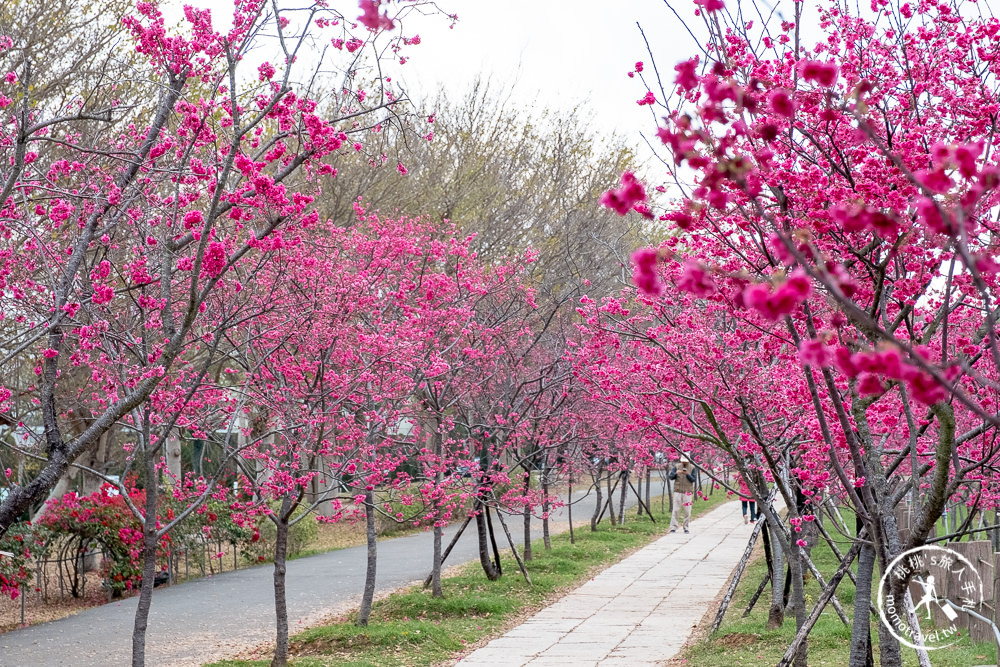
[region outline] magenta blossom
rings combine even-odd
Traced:
[[[656,103],[656,99],[654,94],[650,91],[648,91],[645,96],[637,101],[637,104],[641,106],[646,105],[651,105]]]
[[[716,292],[716,286],[714,282],[705,267],[699,263],[689,260],[684,263],[682,275],[677,282],[678,288],[691,293],[698,297],[706,297],[710,296]]]
[[[788,90],[779,88],[772,91],[769,97],[769,103],[772,110],[779,115],[786,117],[792,117],[795,112],[795,106]]]
[[[604,193],[600,199],[601,204],[616,211],[620,215],[625,215],[634,208],[636,204],[643,202],[646,198],[645,188],[632,172],[624,172],[621,177],[622,187],[616,190],[610,190]]]
[[[698,79],[696,72],[698,61],[697,57],[677,64],[674,69],[678,72],[675,82],[682,88],[686,90],[691,90],[697,87]]]
[[[371,30],[375,31],[382,30],[392,30],[395,26],[394,22],[389,18],[386,12],[379,14],[378,10],[382,0],[360,0],[359,5],[363,12],[358,18],[359,21]]]
[[[650,248],[642,248],[632,253],[632,261],[634,266],[633,281],[641,293],[651,296],[659,296],[663,291],[663,285],[656,273],[656,265],[658,257],[657,250]]]
[[[802,363],[812,366],[819,367],[824,367],[829,365],[829,359],[824,345],[822,341],[813,339],[815,340],[806,340],[801,343],[799,350],[799,358]]]
[[[725,6],[723,0],[695,0],[695,4],[703,8],[709,13],[713,13],[717,11],[721,11]]]
[[[830,87],[835,84],[839,73],[839,69],[836,64],[817,61],[803,61],[801,70],[803,77],[808,81],[816,83],[824,87]]]
[[[743,293],[743,301],[746,306],[758,312],[768,320],[774,321],[795,311],[810,293],[811,289],[808,277],[801,271],[796,271],[783,283],[772,292],[766,283],[755,284],[746,288]]]

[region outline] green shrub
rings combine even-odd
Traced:
[[[405,505],[395,494],[390,496],[377,499],[378,509],[376,516],[376,530],[379,535],[386,536],[397,534],[418,527],[432,526],[434,522],[425,515],[428,510],[424,506],[417,491],[415,500],[411,505]]]
[[[273,560],[276,539],[277,527],[271,518],[263,516],[258,519],[256,526],[256,539],[252,538],[242,543],[241,550],[244,557],[251,562],[267,562]],[[293,557],[303,552],[318,537],[318,528],[315,518],[311,516],[303,516],[307,511],[301,507],[293,512],[291,519],[294,523],[289,527],[287,552],[289,557]],[[280,500],[269,503],[272,511],[276,513],[280,507]]]
[[[195,546],[210,542],[228,543],[235,546],[249,543],[253,537],[254,529],[252,525],[236,521],[228,503],[211,498],[207,503],[190,514],[170,532],[172,544],[179,546]],[[184,510],[186,505],[170,496],[163,498],[161,513],[170,521],[177,513]]]

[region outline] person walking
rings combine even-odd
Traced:
[[[744,524],[748,524],[748,508],[749,510],[749,523],[753,523],[757,520],[756,502],[752,494],[746,481],[741,474],[739,477],[739,494],[742,507],[742,512]]]
[[[675,533],[679,522],[679,514],[682,510],[684,514],[682,526],[685,533],[689,533],[690,521],[693,502],[693,493],[697,479],[697,469],[688,452],[683,452],[678,462],[669,473],[669,479],[673,481],[673,509],[671,517],[670,532]]]

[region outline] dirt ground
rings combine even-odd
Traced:
[[[25,593],[13,600],[8,597],[0,597],[0,633],[21,627],[56,620],[73,614],[83,609],[106,603],[108,599],[107,594],[101,587],[101,577],[96,573],[87,573],[84,595],[79,598],[72,598],[67,590],[61,595],[57,585],[49,587],[49,601],[43,600],[42,590],[37,589],[33,582],[25,588]],[[24,621],[22,626],[22,609]]]

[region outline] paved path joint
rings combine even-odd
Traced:
[[[692,521],[690,534],[670,533],[604,571],[552,605],[540,611],[517,627],[467,656],[458,663],[461,667],[512,667],[556,665],[656,665],[677,655],[711,602],[726,583],[744,551],[750,534],[741,520],[739,502],[729,502]]]

